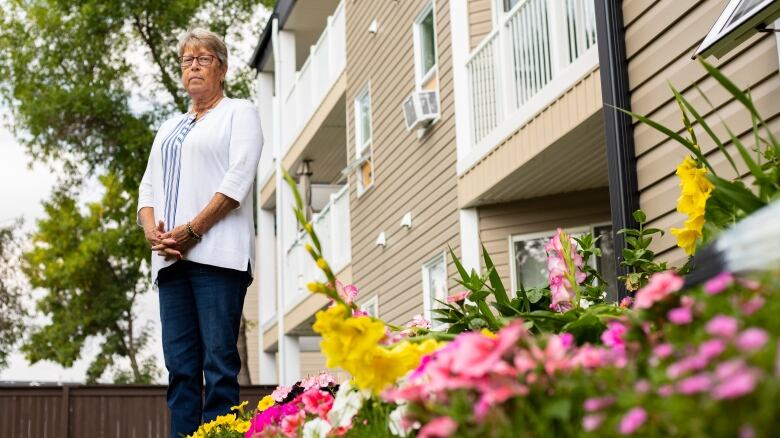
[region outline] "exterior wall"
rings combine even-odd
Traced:
[[[492,19],[492,5],[496,0],[468,0],[469,25],[470,43],[470,48],[473,49],[481,42],[484,36],[491,32],[493,26]]]
[[[325,365],[326,361],[325,357],[319,352],[300,352],[300,374],[301,378],[318,374],[323,371],[328,371]]]
[[[370,80],[372,118],[374,185],[358,198],[354,174],[350,176],[353,278],[361,291],[361,298],[366,299],[378,293],[379,315],[390,322],[402,324],[423,310],[421,265],[451,245],[457,254],[459,243],[455,134],[454,119],[449,2],[445,0],[435,0],[435,11],[439,78],[442,116],[422,139],[418,139],[416,133],[406,131],[401,108],[402,102],[415,88],[412,24],[428,2],[420,0],[406,1],[401,8],[396,2],[347,2],[347,123],[348,155],[351,161],[355,156],[355,126],[353,100]],[[412,212],[413,224],[412,229],[401,229],[400,222],[406,212]],[[384,248],[374,245],[381,231],[386,232],[387,244]],[[374,18],[378,23],[378,33],[373,35],[366,31]],[[456,272],[447,255],[449,278]]]
[[[487,206],[479,207],[479,229],[480,239],[490,255],[507,289],[512,284],[510,279],[511,271],[510,265],[509,240],[512,235],[554,231],[557,227],[568,228],[599,223],[610,222],[610,209],[608,188],[601,188]]]
[[[706,77],[705,70],[690,57],[724,8],[724,1],[712,0],[683,2],[676,0],[661,0],[651,4],[644,0],[625,0],[623,4],[624,23],[626,30],[626,53],[628,60],[632,110],[650,117],[681,132],[684,131],[679,111],[667,83],[671,83],[700,110],[722,140],[729,138],[721,118],[736,135],[752,145],[750,119],[743,107],[727,97],[727,93],[712,79]],[[636,143],[637,171],[641,207],[646,211],[653,227],[664,229],[681,226],[684,216],[675,211],[679,191],[674,169],[687,153],[682,146],[643,125],[636,125],[634,134]],[[775,132],[780,132],[780,89],[778,85],[778,53],[774,35],[764,34],[755,36],[739,46],[722,59],[709,59],[740,87],[749,88],[759,110]],[[734,176],[725,159],[702,130],[698,128],[697,135],[703,149],[718,172],[728,177]],[[679,265],[685,260],[685,253],[676,246],[675,237],[668,233],[657,241],[656,250],[674,264]],[[698,85],[715,106],[712,111],[693,85]]]

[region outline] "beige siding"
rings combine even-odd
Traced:
[[[482,40],[492,29],[492,3],[496,0],[468,0],[469,26],[470,46],[473,50]]]
[[[324,356],[318,352],[301,352],[299,357],[300,363],[300,374],[301,378],[318,374],[323,371],[327,371],[325,364],[326,361]]]
[[[260,334],[261,330],[258,323],[259,317],[258,299],[259,295],[259,283],[256,277],[247,291],[244,303],[244,317],[247,323],[246,328],[246,335],[248,362],[247,366],[249,371],[251,383],[257,382],[259,377],[259,352]]]
[[[510,267],[509,238],[514,235],[553,231],[558,227],[567,228],[609,222],[611,221],[608,188],[595,189],[488,206],[479,208],[479,226],[480,240],[490,255],[506,287],[510,288]]]
[[[683,93],[703,114],[708,122],[724,140],[728,135],[721,120],[725,122],[738,137],[744,137],[750,145],[750,119],[740,105],[728,98],[727,94],[713,79],[706,77],[704,69],[691,59],[691,55],[717,18],[724,6],[724,1],[712,0],[683,2],[676,0],[663,0],[652,2],[641,0],[628,0],[623,3],[632,110],[647,115],[683,133],[683,127],[679,111],[669,88],[669,82]],[[687,153],[681,146],[643,125],[635,125],[635,134],[640,205],[648,214],[652,225],[664,229],[681,226],[684,217],[674,210],[679,191],[674,173],[676,166]],[[745,42],[722,59],[708,59],[741,87],[749,88],[762,114],[770,123],[774,132],[780,132],[780,121],[776,118],[780,111],[780,89],[778,85],[778,56],[774,35],[759,35]],[[701,130],[696,129],[702,148],[718,171],[729,177],[734,176],[721,154]],[[675,244],[675,238],[668,233],[656,242],[656,249],[674,264],[684,260],[685,255]],[[693,86],[698,86],[714,104],[714,111]]]
[[[406,2],[403,8],[392,2],[347,2],[347,132],[349,157],[355,156],[353,99],[367,82],[371,85],[374,177],[374,186],[357,199],[354,176],[350,178],[353,280],[359,287],[363,298],[378,294],[380,316],[390,322],[404,323],[423,310],[421,265],[451,245],[458,252],[458,230],[456,156],[448,0],[436,0],[435,9],[439,76],[442,117],[422,140],[415,133],[406,131],[401,110],[402,102],[415,88],[412,23],[428,2],[415,0]],[[401,219],[407,211],[412,213],[413,227],[409,230],[400,228]],[[374,36],[364,31],[375,18],[381,30]],[[374,244],[381,231],[387,234],[387,246],[383,249]],[[455,274],[450,262],[449,275]]]

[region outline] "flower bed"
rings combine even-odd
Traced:
[[[339,284],[329,267],[312,226],[305,220],[293,180],[287,175],[297,199],[296,215],[312,241],[307,248],[328,280],[309,284],[310,292],[327,295],[333,305],[317,313],[314,328],[321,336],[328,367],[344,369],[353,378],[338,385],[332,375],[310,377],[290,388],[280,387],[250,412],[238,405],[233,413],[203,425],[195,436],[298,437],[355,436],[483,437],[548,436],[773,436],[780,432],[776,406],[780,400],[780,318],[780,281],[774,266],[750,277],[723,272],[700,285],[685,287],[687,273],[697,272],[692,261],[676,271],[655,260],[651,240],[663,231],[645,227],[644,213],[635,213],[638,229],[620,230],[626,237],[623,266],[627,272],[618,279],[633,294],[618,303],[604,303],[606,283],[588,261],[601,255],[591,235],[573,238],[560,229],[547,246],[549,287],[507,292],[486,251],[483,255],[486,273],[467,272],[452,253],[463,289],[436,308],[437,320],[447,324],[446,331],[432,331],[429,323],[418,316],[406,327],[397,327],[360,312],[354,302],[358,288]],[[690,121],[693,117],[727,154],[722,144],[692,106],[675,90],[689,137],[682,136],[643,117],[634,115],[682,144],[692,152],[676,170],[682,184],[678,210],[688,216],[683,228],[671,230],[689,256],[715,239],[725,229],[772,202],[780,192],[780,145],[755,111],[750,98],[706,63],[710,74],[741,102],[754,120],[758,159],[754,159],[735,137],[731,139],[754,178],[755,190],[748,189],[737,173],[732,181],[716,174],[700,150]],[[751,266],[761,267],[759,252]]]

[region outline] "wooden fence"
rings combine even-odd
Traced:
[[[166,385],[75,385],[30,387],[26,386],[0,386],[0,437],[9,438],[167,438],[169,434],[169,415],[166,403]],[[272,386],[249,386],[241,388],[240,400],[249,400],[249,406],[255,406],[259,399],[273,390]]]

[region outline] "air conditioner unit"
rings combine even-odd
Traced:
[[[435,91],[415,91],[407,98],[403,105],[404,116],[407,130],[426,127],[434,120],[438,118],[440,114],[438,93]]]

